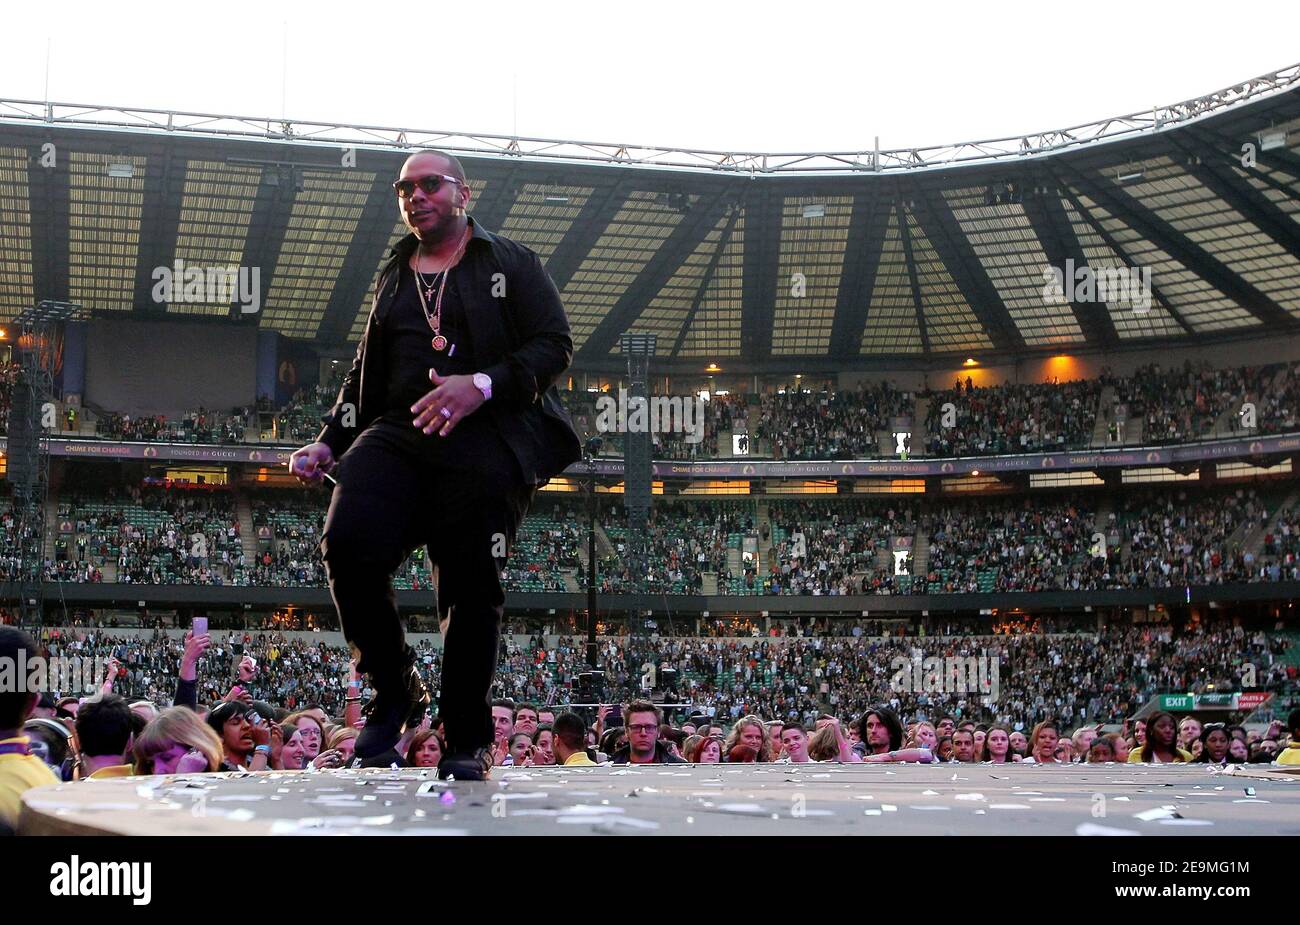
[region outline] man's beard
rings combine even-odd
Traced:
[[[429,247],[440,245],[451,239],[458,231],[457,224],[458,220],[464,213],[460,210],[454,208],[450,215],[440,216],[436,224],[425,232],[421,232],[407,222],[408,230],[417,235],[422,245]]]

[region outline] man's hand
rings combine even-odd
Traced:
[[[597,719],[594,727],[594,731],[598,739],[602,736],[605,728],[605,719],[612,709],[610,705],[600,705],[598,709]]]
[[[509,753],[508,741],[505,737],[500,737],[495,740],[493,751],[493,764],[498,766],[502,765]]]
[[[251,706],[252,702],[252,697],[250,692],[238,686],[234,686],[230,691],[223,699],[226,701],[238,701]]]
[[[430,369],[429,376],[435,387],[410,408],[414,416],[414,426],[421,429],[426,435],[436,432],[441,436],[447,436],[458,423],[484,403],[483,393],[473,384],[473,377],[469,375],[440,376],[436,369]]]
[[[328,472],[334,468],[335,462],[332,451],[328,445],[322,442],[315,442],[296,450],[291,456],[288,464],[290,472],[304,485],[317,483],[321,480],[323,473]]]
[[[256,664],[255,660],[252,656],[246,655],[242,658],[238,668],[239,679],[244,682],[248,682],[252,680],[256,672]]]

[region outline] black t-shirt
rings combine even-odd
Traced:
[[[477,372],[463,303],[458,290],[458,272],[452,269],[444,290],[439,331],[449,342],[443,351],[435,351],[432,344],[435,335],[421,305],[415,272],[406,264],[400,270],[398,287],[385,324],[384,345],[388,373],[386,417],[409,424],[413,418],[409,408],[434,387],[429,378],[429,369],[436,369],[440,375],[465,375]],[[427,300],[429,316],[433,315],[438,286],[434,287],[434,299]]]
[[[429,378],[429,369],[436,369],[440,375],[470,375],[481,370],[480,361],[476,360],[465,313],[465,306],[458,289],[458,278],[466,279],[453,268],[444,293],[439,331],[449,342],[442,352],[432,349],[434,334],[422,309],[416,287],[416,275],[409,265],[401,266],[398,287],[383,326],[382,346],[387,368],[387,409],[357,440],[358,445],[379,444],[401,451],[417,453],[425,463],[437,466],[442,475],[471,472],[476,482],[492,485],[504,491],[523,482],[516,460],[494,425],[485,403],[459,422],[447,438],[434,433],[426,434],[415,428],[411,406],[435,387]]]

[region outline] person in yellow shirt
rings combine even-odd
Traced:
[[[1128,763],[1166,763],[1189,762],[1193,760],[1193,755],[1176,746],[1177,725],[1172,715],[1167,712],[1159,711],[1148,717],[1146,727],[1146,742],[1142,747],[1133,749],[1129,754]]]
[[[553,726],[553,749],[557,764],[565,766],[594,766],[597,764],[586,754],[586,724],[578,714],[570,711],[565,711],[556,716]]]
[[[59,779],[44,761],[32,753],[29,738],[22,733],[23,724],[32,714],[40,698],[40,691],[25,691],[26,683],[13,685],[19,689],[0,693],[0,829],[16,830],[22,794],[31,788],[60,783]],[[0,659],[11,665],[17,665],[43,654],[29,634],[16,628],[0,626]]]
[[[1290,739],[1286,747],[1276,756],[1275,763],[1279,765],[1290,766],[1300,765],[1300,707],[1291,711],[1288,717],[1288,727]]]

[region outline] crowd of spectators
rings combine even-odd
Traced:
[[[593,723],[566,708],[582,685],[583,646],[571,637],[508,638],[501,650],[492,714],[496,737],[491,760],[499,765],[780,761],[1007,762],[1172,762],[1300,764],[1300,709],[1262,729],[1137,710],[1159,692],[1234,689],[1250,665],[1258,691],[1282,692],[1295,683],[1295,666],[1284,657],[1291,638],[1283,632],[1223,622],[1203,625],[1109,625],[1088,633],[942,637],[782,638],[752,640],[664,637],[601,640],[598,653],[607,682]],[[46,629],[38,641],[14,627],[0,627],[0,656],[49,655],[105,666],[101,689],[89,697],[0,693],[0,739],[44,765],[9,760],[0,769],[0,825],[14,827],[20,792],[56,780],[228,770],[335,768],[350,765],[366,689],[346,649],[314,639],[259,633],[118,637],[102,631]],[[428,715],[398,743],[397,763],[433,768],[443,752],[440,720]],[[441,674],[441,649],[422,638],[417,647],[417,666],[434,692]],[[921,684],[913,665],[990,664],[988,671],[934,672]],[[649,702],[651,695],[674,706],[669,715]]]
[[[164,415],[134,415],[112,412],[99,417],[96,422],[96,436],[100,439],[230,445],[245,442],[245,430],[253,420],[252,408],[237,408],[225,413],[207,410],[201,407],[188,411],[179,420],[170,420]]]
[[[728,545],[730,538],[754,529],[755,512],[753,502],[706,500],[691,502],[670,500],[655,503],[651,508],[648,525],[639,536],[645,558],[641,566],[644,573],[634,573],[635,566],[631,559],[633,545],[622,505],[612,505],[604,510],[601,521],[614,549],[600,560],[600,588],[603,593],[643,590],[647,593],[700,594],[703,589],[703,572],[727,573]],[[582,588],[586,588],[586,574],[577,575]]]
[[[824,500],[780,500],[769,503],[773,546],[771,560],[762,579],[761,594],[813,594],[817,595],[871,593],[862,589],[872,582],[876,591],[893,580],[891,549],[896,540],[909,547],[916,530],[915,508],[904,499],[881,501],[848,498],[828,503]]]
[[[1238,417],[1244,402],[1256,403],[1256,432],[1269,433],[1283,431],[1288,420],[1294,421],[1295,405],[1286,406],[1284,397],[1274,393],[1273,382],[1282,367],[1278,365],[1215,369],[1204,363],[1196,365],[1187,360],[1182,366],[1166,369],[1157,364],[1142,367],[1130,376],[1104,377],[1103,382],[1114,387],[1110,418],[1129,421],[1142,420],[1142,444],[1157,444],[1183,442],[1212,435],[1216,423],[1226,410],[1233,409],[1229,432],[1241,433]]]
[[[915,414],[915,396],[886,382],[867,384],[856,390],[829,391],[794,388],[761,395],[750,436],[775,459],[848,459],[893,454],[893,441],[886,436],[883,448],[881,435],[889,433],[895,420],[910,423]]]
[[[333,407],[338,395],[345,372],[341,365],[334,368],[332,376],[316,385],[299,389],[285,405],[275,413],[273,439],[277,442],[307,443],[313,441],[322,428],[322,415]]]
[[[910,453],[937,457],[994,455],[1084,448],[1092,445],[1099,413],[1108,433],[1107,443],[1175,443],[1208,437],[1291,432],[1300,427],[1300,363],[1218,369],[1188,361],[1179,367],[1146,366],[1121,377],[1104,370],[1097,379],[976,386],[970,377],[957,379],[952,389],[903,390],[888,382],[869,383],[854,389],[796,386],[754,393],[714,393],[702,407],[703,438],[698,441],[676,422],[652,434],[653,454],[659,459],[686,460],[733,457],[730,434],[744,436],[744,456],[790,460],[870,458],[897,454],[891,435],[897,425],[916,431],[917,398],[927,399],[923,439],[914,439]],[[227,444],[245,442],[248,427],[266,431],[259,439],[298,444],[312,441],[321,428],[321,417],[336,401],[343,372],[341,365],[327,381],[299,389],[288,402],[271,413],[271,428],[259,427],[260,411],[270,411],[269,399],[225,414],[198,408],[174,422],[161,415],[106,414],[98,419],[95,432],[102,438]],[[602,455],[622,455],[625,441],[618,429],[600,432],[596,402],[602,393],[566,389],[560,394],[581,435],[603,437]],[[16,366],[0,370],[0,430],[5,420]],[[1103,391],[1110,388],[1110,402],[1100,408]],[[680,395],[684,401],[698,402],[696,395]],[[1254,408],[1250,415],[1242,416],[1247,402]]]
[[[772,498],[762,518],[754,499],[656,499],[645,528],[631,532],[622,504],[602,500],[597,515],[601,531],[598,584],[601,593],[766,595],[942,594],[1142,589],[1295,580],[1300,573],[1300,520],[1292,509],[1279,512],[1286,486],[1176,486],[1130,487],[1120,492],[1052,492],[960,498],[927,496]],[[329,493],[264,488],[248,493],[256,539],[246,559],[233,492],[223,487],[175,484],[100,488],[66,487],[59,494],[53,556],[44,565],[49,580],[324,588],[326,577],[319,550]],[[507,590],[521,592],[586,590],[586,520],[578,502],[541,496],[521,526],[502,574]],[[11,506],[0,501],[0,576],[17,575],[19,524]],[[396,589],[426,590],[433,584],[424,549],[415,549],[393,578]]]
[[[228,491],[199,485],[183,487],[177,484],[162,486],[145,484],[137,486],[112,486],[106,489],[67,488],[58,505],[59,534],[53,568],[59,580],[88,581],[102,580],[104,563],[114,563],[116,582],[151,584],[204,584],[221,585],[245,583],[243,549],[233,496]]]
[[[1102,383],[1098,380],[1082,380],[1063,383],[1019,384],[1006,383],[995,387],[976,387],[969,380],[965,386],[958,380],[953,390],[927,392],[928,403],[925,452],[931,456],[973,456],[1056,451],[1086,446],[1091,443]]]
[[[1049,717],[1072,723],[1120,722],[1156,693],[1239,689],[1245,665],[1250,665],[1255,688],[1285,694],[1296,679],[1296,666],[1285,657],[1294,638],[1284,632],[1221,622],[1173,629],[1169,624],[1096,626],[1060,634],[1029,632],[991,635],[973,623],[967,636],[775,636],[752,639],[660,635],[599,638],[598,663],[605,673],[610,701],[625,701],[655,689],[668,699],[729,721],[755,712],[773,719],[810,721],[821,711],[850,716],[881,702],[906,715],[933,721],[939,711],[1023,729]],[[200,699],[214,700],[225,694],[245,655],[264,667],[256,682],[243,684],[252,696],[291,710],[313,701],[333,712],[342,712],[349,662],[348,648],[326,644],[314,634],[215,630],[198,687]],[[48,640],[51,654],[117,660],[116,689],[125,696],[165,705],[171,697],[184,650],[183,639],[157,632],[150,636],[122,637],[109,630],[63,630]],[[584,642],[578,635],[503,636],[495,690],[501,696],[549,704],[573,701],[586,664]],[[911,664],[933,658],[978,659],[998,667],[979,673],[979,684],[955,691],[950,677],[940,685],[914,683]],[[437,690],[443,651],[426,636],[416,642],[418,666],[431,690]]]

